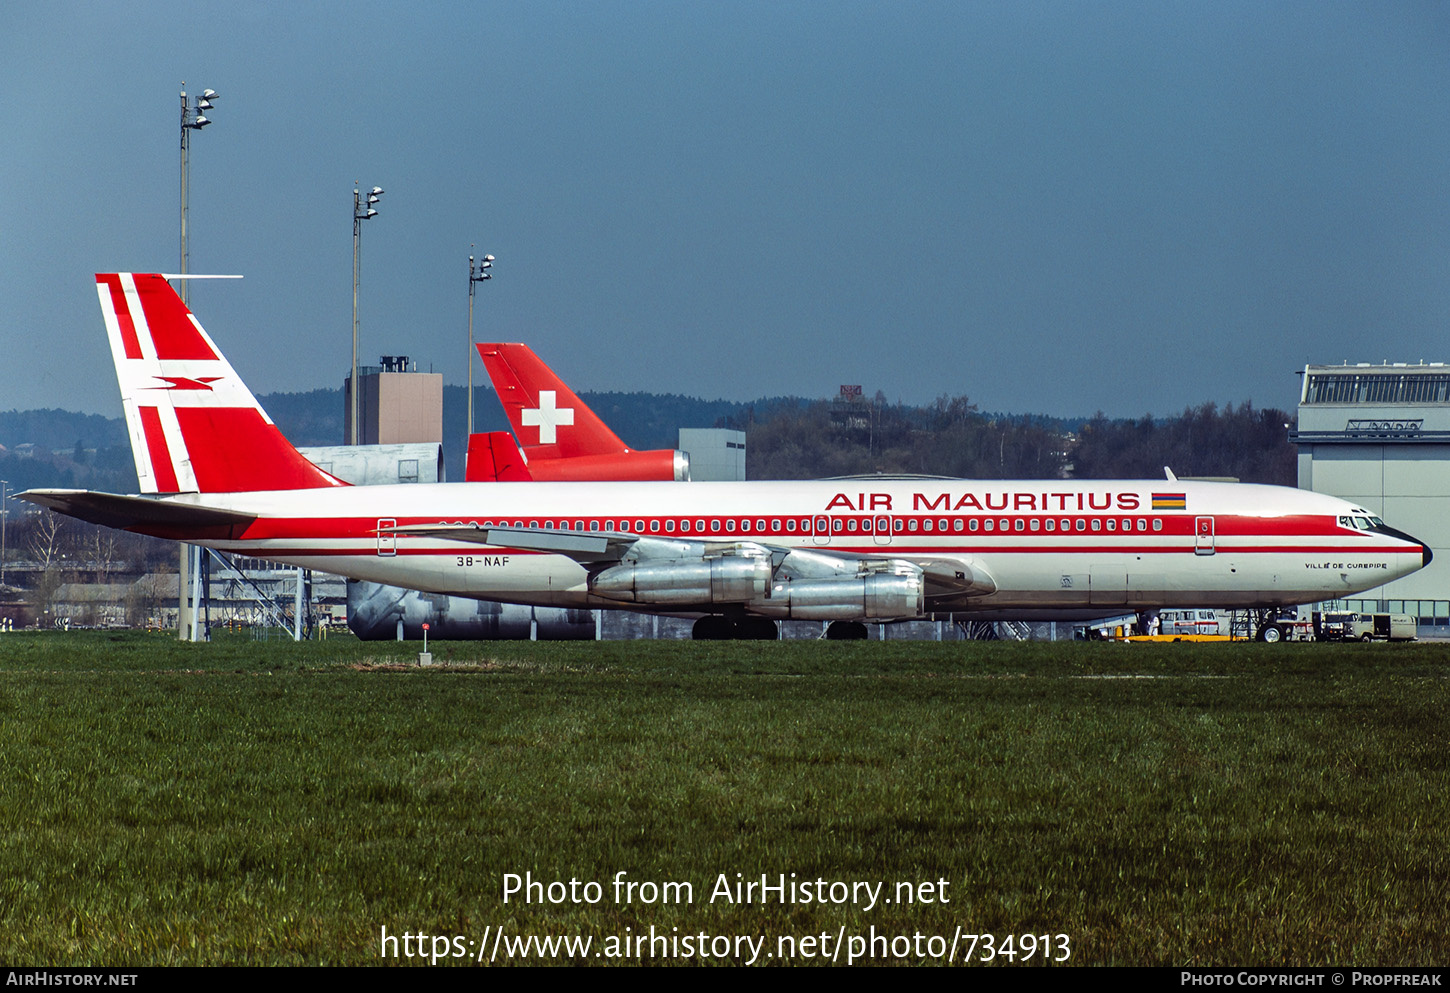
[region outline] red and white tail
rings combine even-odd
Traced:
[[[493,343],[476,345],[506,412],[511,426],[530,464],[537,459],[575,458],[580,456],[626,454],[631,451],[563,382],[527,345],[516,343]]]
[[[140,486],[143,493],[231,492],[312,488],[347,485],[309,462],[287,441],[164,277],[158,274],[96,274],[99,298],[115,363]]]

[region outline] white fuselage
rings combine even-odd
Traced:
[[[653,609],[647,604],[626,604],[590,593],[590,567],[562,554],[397,533],[392,528],[445,524],[606,533],[705,543],[749,542],[778,550],[804,548],[858,559],[961,563],[973,574],[990,577],[990,591],[928,596],[925,614],[1000,612],[1045,616],[1144,609],[1167,605],[1233,607],[1288,605],[1344,597],[1388,582],[1423,567],[1424,547],[1403,534],[1355,527],[1352,515],[1366,513],[1334,497],[1282,487],[1178,481],[998,481],[868,478],[798,482],[696,483],[496,483],[377,486],[177,496],[167,500],[254,513],[258,519],[232,539],[200,541],[219,549],[391,585],[481,599],[549,606]]]

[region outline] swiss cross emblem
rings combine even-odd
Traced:
[[[539,430],[539,444],[551,444],[557,441],[557,426],[574,424],[574,409],[570,407],[560,408],[556,406],[556,391],[548,390],[541,390],[539,396],[539,408],[525,408],[521,414],[522,423],[526,426],[536,426]]]

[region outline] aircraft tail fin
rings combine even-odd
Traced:
[[[465,482],[502,482],[529,481],[533,478],[512,435],[505,431],[492,432],[470,435],[465,472]]]
[[[530,461],[596,455],[626,454],[631,451],[526,344],[515,343],[479,343],[477,347],[524,453]]]
[[[140,487],[143,493],[229,492],[312,488],[347,485],[309,462],[284,437],[178,295],[160,274],[109,273],[96,275],[98,293],[115,364]]]

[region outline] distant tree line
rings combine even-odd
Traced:
[[[755,408],[719,422],[719,426],[748,431],[747,474],[751,479],[799,479],[870,473],[899,474],[905,473],[990,478],[1052,478],[1061,474],[1065,460],[1063,435],[1029,417],[985,416],[965,397],[942,397],[926,408],[889,403],[878,393],[876,399],[849,404],[828,401],[779,403],[758,412]]]
[[[915,473],[976,478],[1162,478],[1166,465],[1178,476],[1234,477],[1244,481],[1296,485],[1296,450],[1287,438],[1290,416],[1278,409],[1255,409],[1252,404],[1190,407],[1175,419],[1110,420],[1100,413],[1073,433],[1045,418],[981,414],[966,396],[943,397],[925,408],[888,403],[878,394],[876,400],[848,406],[835,402],[784,403],[720,420],[717,426],[748,430],[747,475],[754,479],[799,479],[870,473]]]
[[[1296,484],[1296,451],[1286,438],[1291,416],[1276,408],[1257,409],[1250,403],[1191,407],[1175,418],[1109,419],[1100,413],[1084,423],[1038,416],[982,413],[966,396],[944,396],[922,407],[888,402],[882,393],[853,402],[772,398],[743,403],[644,393],[586,393],[584,398],[626,443],[638,449],[675,447],[677,427],[714,425],[748,431],[747,473],[755,479],[793,479],[869,473],[915,473],[978,478],[1161,478],[1165,465],[1181,476],[1232,476],[1245,481]],[[59,449],[71,444],[82,456],[0,457],[0,478],[9,479],[12,489],[73,486],[131,492],[136,488],[134,468],[122,421],[59,411],[0,412],[0,445],[30,442]],[[323,389],[299,394],[270,394],[260,399],[289,439],[301,446],[342,444],[342,391]],[[461,480],[466,396],[462,387],[444,389],[444,447],[449,479]],[[491,389],[479,386],[475,399],[476,431],[507,430],[507,423]],[[88,439],[94,439],[95,454],[86,454]]]
[[[1188,408],[1174,420],[1156,420],[1147,415],[1136,421],[1111,421],[1100,414],[1083,426],[1070,449],[1075,478],[1162,478],[1165,465],[1179,476],[1209,476],[1232,477],[1242,481],[1293,486],[1297,484],[1297,448],[1287,440],[1291,415],[1275,408],[1257,409],[1248,401],[1236,407],[1231,403],[1221,409],[1212,403]]]

